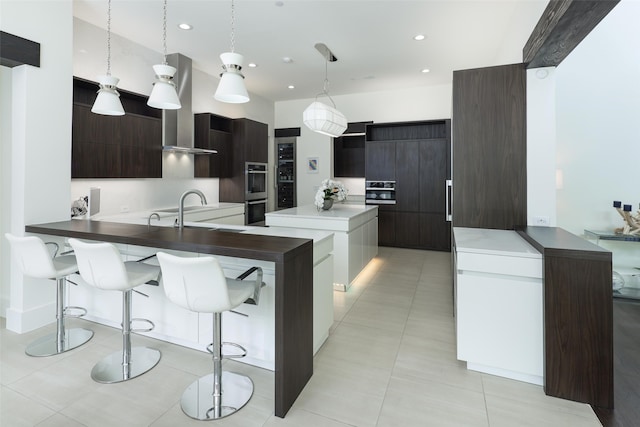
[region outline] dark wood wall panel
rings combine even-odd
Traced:
[[[523,63],[503,66],[459,71],[455,71],[453,77],[453,113],[452,128],[453,150],[453,226],[503,229],[512,229],[516,226],[526,224],[526,75]]]

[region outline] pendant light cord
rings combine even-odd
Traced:
[[[167,62],[167,41],[166,43],[167,35],[167,0],[164,0],[163,11],[163,47],[164,63],[166,66]]]
[[[231,43],[230,51],[234,53],[235,45],[235,35],[234,31],[235,21],[235,11],[234,2],[235,1],[231,0],[231,33],[230,37]]]
[[[316,97],[316,101],[319,96],[324,95],[329,98],[334,108],[336,108],[336,104],[335,103],[329,94],[329,90],[328,69],[328,65],[329,59],[328,61],[329,53],[325,58],[325,77],[323,85],[323,91],[319,94]]]
[[[111,60],[110,62],[111,56],[111,0],[108,0],[108,8],[107,31],[107,49],[108,53],[107,58],[107,71],[106,75],[109,76],[111,75],[110,70]]]

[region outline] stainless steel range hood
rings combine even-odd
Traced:
[[[213,150],[194,148],[194,119],[192,111],[192,59],[178,53],[167,55],[167,63],[176,68],[177,71],[173,80],[176,85],[178,94],[181,104],[181,108],[176,110],[163,110],[163,151],[187,153],[190,154],[214,154],[218,151]]]

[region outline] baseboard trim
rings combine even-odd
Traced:
[[[46,304],[23,311],[17,310],[10,307],[6,309],[6,328],[11,331],[18,333],[24,333],[32,331],[55,322],[55,315],[56,307],[54,302],[49,304]]]

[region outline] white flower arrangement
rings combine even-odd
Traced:
[[[326,179],[321,182],[321,184],[316,194],[314,203],[318,209],[322,208],[325,199],[332,199],[338,201],[342,201],[346,199],[348,194],[348,191],[341,182],[328,179]]]

